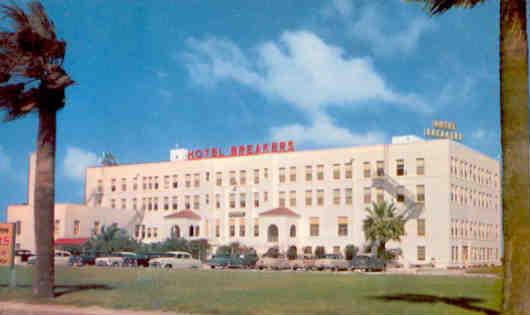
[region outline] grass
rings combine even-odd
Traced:
[[[503,276],[503,270],[502,266],[489,266],[487,267],[476,267],[468,269],[466,269],[466,273],[483,274],[491,274],[499,276]]]
[[[238,271],[182,270],[114,269],[88,267],[90,268],[57,268],[56,277],[58,298],[43,302],[83,306],[96,305],[109,308],[158,309],[207,314],[355,314],[499,314],[501,284],[499,279],[463,277],[402,275],[371,275],[355,273],[254,272]],[[17,278],[22,287],[12,290],[7,289],[8,270],[3,267],[0,271],[0,300],[12,300],[43,303],[31,299],[31,268],[17,268]]]

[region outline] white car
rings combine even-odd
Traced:
[[[54,264],[60,266],[67,266],[69,260],[72,255],[70,252],[62,250],[55,250],[54,260]],[[36,255],[35,257],[34,255],[29,257],[27,263],[30,264],[35,264],[36,260]]]
[[[176,251],[172,252],[168,252],[164,254],[164,257],[154,258],[149,260],[149,266],[151,267],[166,268],[170,268],[174,269],[179,268],[200,268],[202,265],[201,261],[193,258],[191,254],[187,252]]]
[[[95,259],[95,265],[98,266],[116,267],[120,267],[124,265],[124,262],[126,258],[136,258],[136,254],[132,252],[115,252],[117,253],[112,253],[111,255],[104,257],[99,257]]]

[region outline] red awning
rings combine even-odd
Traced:
[[[87,242],[89,238],[62,238],[60,239],[56,239],[54,243],[56,245],[75,245],[79,246],[82,245]]]

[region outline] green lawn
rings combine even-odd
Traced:
[[[350,314],[354,313],[365,314],[497,314],[500,304],[500,279],[462,277],[402,275],[367,275],[355,273],[265,272],[190,270],[177,271],[134,269],[111,269],[90,267],[80,269],[60,268],[56,271],[59,296],[50,303],[68,304],[84,306],[97,305],[110,308],[159,309],[208,314],[212,313],[269,314],[287,313],[292,314]],[[18,268],[17,277],[23,287],[10,292],[6,287],[8,274],[5,268],[0,270],[0,300],[32,301],[30,285],[31,270],[27,268]]]

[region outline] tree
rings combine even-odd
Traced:
[[[528,83],[527,0],[500,0],[500,53],[500,114],[502,161],[502,195],[503,211],[504,253],[503,302],[502,310],[503,314],[530,314],[530,241],[530,192],[529,173]],[[423,2],[431,15],[438,15],[454,7],[472,7],[486,0],[415,0]]]
[[[127,230],[121,229],[114,225],[109,226],[102,226],[100,232],[91,238],[89,240],[85,246],[86,250],[107,254],[118,251],[137,251],[140,247],[137,241],[136,241],[129,236]]]
[[[315,249],[315,257],[318,259],[324,258],[326,254],[324,246],[317,246]]]
[[[10,22],[11,28],[0,32],[0,110],[5,113],[4,121],[15,120],[32,112],[38,112],[39,120],[37,143],[37,154],[34,202],[34,210],[37,260],[34,268],[32,282],[34,297],[53,297],[54,273],[54,259],[53,248],[55,165],[56,141],[56,112],[64,106],[65,88],[74,83],[62,67],[65,54],[66,43],[57,38],[53,22],[48,18],[43,6],[38,1],[28,2],[28,13],[16,5],[0,5],[0,15]]]
[[[297,257],[297,250],[296,246],[290,246],[287,251],[287,253],[286,255],[289,260],[295,260]]]
[[[274,258],[278,258],[280,254],[280,251],[278,246],[274,246],[269,248],[268,249],[264,255],[262,256],[267,257]]]
[[[345,247],[345,259],[348,260],[352,260],[353,258],[353,257],[357,256],[357,254],[359,250],[357,247],[351,244]]]
[[[393,203],[388,203],[385,201],[378,203],[373,203],[371,208],[366,208],[368,214],[363,223],[363,229],[366,239],[370,242],[377,245],[377,253],[378,257],[383,258],[385,257],[386,247],[386,243],[391,240],[399,241],[404,234],[404,228],[405,220],[402,216],[397,214],[397,210]]]

